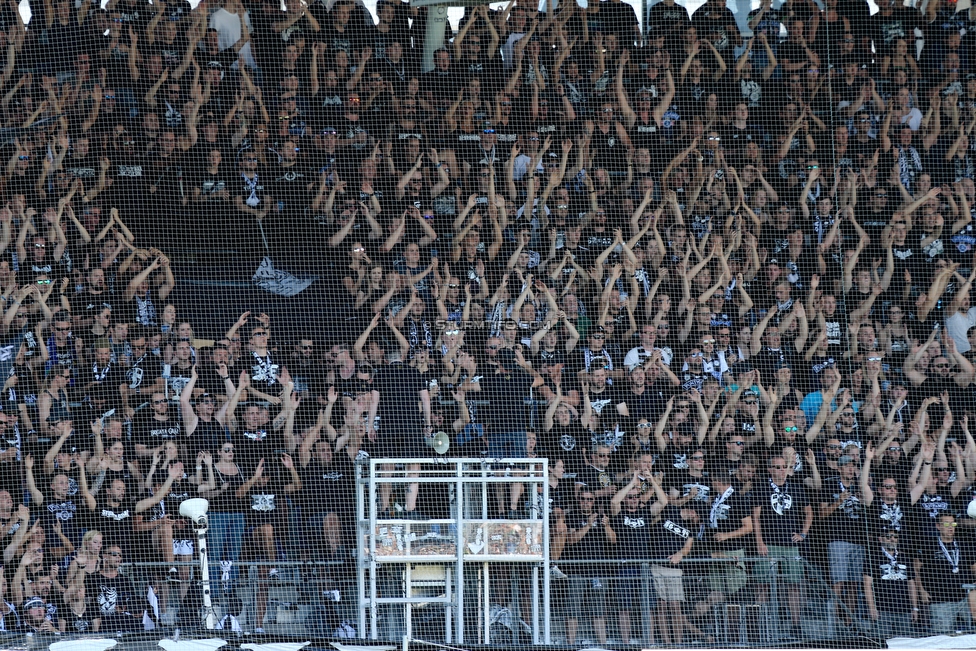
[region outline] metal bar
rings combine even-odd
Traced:
[[[356,464],[355,468],[356,480],[356,499],[357,519],[355,527],[356,535],[356,569],[359,604],[357,610],[358,628],[357,632],[359,639],[366,639],[366,591],[363,555],[363,537],[366,533],[363,524],[365,512],[363,495],[364,491],[362,472],[364,467],[362,464]]]
[[[406,598],[402,597],[377,597],[377,603],[382,604],[403,604],[407,603],[411,604],[432,603],[438,604],[442,603],[446,604],[451,602],[445,597],[418,596]]]
[[[449,645],[452,641],[452,609],[453,605],[452,592],[452,577],[451,566],[445,567],[445,590],[448,604],[445,610],[445,640]]]
[[[489,582],[489,565],[486,561],[483,565],[483,586],[482,584],[483,598],[482,608],[483,614],[483,631],[484,639],[482,644],[486,645],[490,644],[490,605]]]
[[[455,561],[456,599],[456,625],[457,629],[455,637],[458,644],[464,643],[464,594],[465,588],[464,577],[463,528],[464,517],[463,510],[465,503],[464,489],[465,485],[462,478],[461,465],[456,463],[455,516],[455,525],[454,530],[456,543],[457,557]]]
[[[540,644],[539,627],[540,629],[540,604],[539,565],[532,565],[532,576],[531,587],[532,593],[531,597],[532,607],[532,636],[533,644],[537,645]]]
[[[405,634],[408,639],[412,639],[412,570],[413,566],[412,563],[406,563],[404,567],[403,579],[404,581],[404,593],[406,598],[403,606],[404,610],[405,626]]]
[[[543,548],[543,629],[543,641],[546,645],[551,643],[551,575],[550,556],[551,552],[550,545],[549,516],[548,510],[549,500],[549,482],[545,481],[543,487],[542,512],[539,513],[543,528],[542,540]],[[543,458],[543,473],[548,477],[548,459]]]
[[[643,640],[645,644],[649,644],[653,637],[653,614],[651,608],[651,597],[652,577],[650,569],[650,565],[645,561],[640,564],[641,579],[640,600],[641,605]],[[609,593],[610,586],[608,584],[607,589]]]
[[[376,584],[377,580],[376,547],[376,486],[374,481],[376,470],[376,460],[370,459],[370,472],[368,489],[369,493],[369,531],[368,535],[370,548],[369,562],[370,578],[370,639],[378,639],[378,616],[376,598],[378,597]]]

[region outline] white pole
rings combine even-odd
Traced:
[[[209,574],[209,566],[207,558],[206,537],[207,527],[197,528],[197,539],[199,551],[199,557],[201,568],[201,575],[203,606],[205,611],[205,628],[209,630],[214,630],[216,626],[216,615],[212,607],[211,594],[211,588]]]
[[[447,5],[431,5],[427,7],[427,18],[424,50],[422,64],[423,71],[427,72],[434,69],[433,56],[434,51],[444,46],[445,25],[448,19],[448,9]]]

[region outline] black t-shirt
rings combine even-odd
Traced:
[[[693,491],[697,491],[695,496],[685,504],[684,508],[695,509],[702,516],[706,515],[710,507],[712,494],[711,483],[707,472],[703,472],[703,477],[693,477],[687,469],[673,469],[665,475],[664,485],[668,488],[676,490],[679,494],[679,498],[689,497]]]
[[[607,558],[610,552],[605,529],[601,522],[602,518],[598,514],[596,522],[576,543],[567,543],[560,558],[575,561],[592,561],[585,563],[573,564],[566,566],[572,569],[572,574],[578,576],[596,576],[605,572],[605,568],[594,562]],[[566,523],[569,531],[580,531],[588,525],[588,516],[578,511],[574,511],[566,516]]]
[[[119,386],[126,383],[125,372],[120,362],[111,362],[105,366],[101,366],[94,362],[90,365],[83,365],[76,369],[80,386],[87,396],[94,398],[102,398],[106,400],[108,408],[118,408],[121,404],[121,396]]]
[[[848,487],[843,487],[837,476],[824,480],[820,498],[820,502],[829,506],[836,502],[843,491],[850,494],[823,523],[823,529],[829,541],[844,541],[854,544],[863,544],[866,536],[865,525],[865,511],[856,478]]]
[[[564,461],[565,472],[564,476],[568,478],[577,478],[586,465],[583,450],[587,447],[589,440],[589,432],[577,422],[572,422],[567,426],[562,426],[558,423],[554,423],[550,431],[540,433],[537,449],[539,455],[548,458],[551,466],[558,458]]]
[[[136,608],[134,601],[134,595],[131,582],[125,577],[120,574],[112,578],[107,578],[100,571],[86,576],[86,593],[97,606],[97,615],[103,618],[102,626],[109,630],[104,619],[131,614]],[[123,554],[129,553],[129,549],[123,548]]]
[[[193,187],[200,190],[200,197],[206,201],[197,207],[206,214],[211,214],[215,210],[229,210],[238,176],[224,166],[219,166],[215,173],[209,172],[205,164],[205,159],[211,149],[221,149],[217,144],[206,147],[207,151],[200,150],[199,155],[204,158],[204,163],[194,170],[190,178]],[[229,199],[220,198],[219,193],[225,190],[229,193]]]
[[[136,500],[127,497],[117,506],[111,506],[103,500],[97,503],[95,511],[91,513],[88,519],[91,528],[102,532],[104,538],[103,545],[106,549],[109,545],[118,544],[124,552],[133,551],[131,546],[133,533],[132,522],[135,511]]]
[[[949,493],[948,487],[943,487],[934,493],[924,492],[912,508],[912,518],[914,533],[917,538],[915,542],[919,545],[924,545],[924,541],[932,539],[938,535],[937,526],[939,516],[955,513],[952,507],[952,499]]]
[[[301,162],[287,167],[281,166],[274,169],[272,175],[272,186],[270,192],[284,213],[289,216],[296,216],[301,214],[309,203],[306,185],[318,180],[318,176],[311,173]]]
[[[591,491],[598,491],[609,487],[615,485],[615,480],[614,475],[609,467],[605,470],[601,470],[591,465],[586,465],[579,474],[576,479],[576,483]],[[606,500],[608,503],[611,496],[607,496]]]
[[[154,384],[157,378],[161,377],[163,371],[162,366],[161,359],[150,353],[148,353],[140,357],[132,359],[130,366],[125,374],[126,380],[130,389],[139,389],[143,392],[148,391],[150,387]]]
[[[490,416],[493,431],[501,433],[525,431],[527,427],[527,418],[525,404],[525,399],[530,395],[533,377],[520,368],[517,368],[506,373],[490,373],[483,376],[479,383],[481,387],[480,398],[491,401],[486,409]]]
[[[643,419],[652,422],[662,415],[667,399],[661,390],[654,390],[646,385],[642,393],[638,394],[631,389],[620,391],[617,396],[618,404],[626,404],[627,410],[630,417],[637,420]]]
[[[662,469],[666,472],[672,473],[678,470],[685,471],[688,469],[688,457],[693,453],[696,448],[691,445],[681,448],[669,441],[665,450],[661,455]]]
[[[235,448],[235,459],[248,478],[252,475],[261,459],[265,459],[266,469],[267,464],[274,461],[275,451],[284,448],[283,441],[269,429],[261,428],[251,430],[239,429],[230,436]]]
[[[868,553],[864,569],[864,575],[871,576],[875,602],[878,613],[911,613],[911,602],[909,596],[909,582],[915,578],[912,558],[905,552],[900,550],[891,552],[876,544]]]
[[[896,40],[906,40],[910,49],[914,44],[914,30],[916,26],[920,26],[920,15],[918,10],[904,7],[894,7],[891,14],[887,17],[880,12],[871,17],[873,39],[879,54],[894,54]]]
[[[246,355],[242,358],[241,363],[250,365],[251,385],[257,390],[268,395],[277,395],[282,391],[278,378],[280,371],[280,366],[274,362],[270,353],[262,356],[255,351],[251,351],[250,356]]]
[[[49,491],[45,491],[45,500],[43,505],[31,504],[35,517],[41,520],[49,536],[54,536],[54,522],[60,523],[63,535],[73,542],[77,546],[81,540],[83,525],[83,514],[79,509],[78,496],[69,495],[63,499],[58,499]],[[52,543],[57,545],[57,539]]]
[[[900,535],[900,542],[903,548],[909,549],[909,507],[896,501],[889,505],[876,496],[871,506],[867,509],[868,535],[869,539],[876,539],[883,528],[898,531]],[[879,490],[876,485],[875,490]]]
[[[633,511],[623,510],[615,516],[611,518],[610,525],[616,535],[616,557],[630,559],[656,558],[655,549],[652,544],[653,536],[653,525],[654,517],[647,506],[642,506]]]
[[[759,481],[751,495],[753,507],[761,507],[759,523],[764,545],[794,546],[792,539],[794,533],[802,533],[805,521],[805,507],[810,506],[804,486],[800,483],[787,480],[781,487],[775,487],[771,481]]]
[[[189,452],[194,456],[201,451],[209,451],[213,456],[217,456],[218,450],[228,439],[228,430],[214,418],[208,421],[199,420],[194,431],[190,436],[187,444]]]
[[[157,321],[158,315],[161,311],[164,301],[160,296],[158,287],[150,286],[145,295],[141,296],[137,293],[133,297],[125,306],[126,311],[125,315],[129,323],[137,323],[146,327],[154,326],[158,325]]]
[[[332,462],[325,467],[313,459],[300,473],[303,486],[300,495],[303,499],[305,514],[322,513],[330,513],[351,514],[355,506],[354,502],[351,498],[355,492],[355,466],[344,450],[334,454]]]
[[[168,412],[168,418],[162,421],[154,418],[152,413],[139,412],[133,422],[132,435],[133,441],[152,449],[162,446],[165,441],[172,440],[180,444],[184,439],[183,425],[179,418]]]
[[[652,535],[652,542],[653,550],[651,554],[651,558],[668,558],[682,549],[690,536],[694,535],[692,524],[683,520],[681,516],[681,509],[670,504],[661,513],[654,525]]]
[[[421,392],[427,389],[423,376],[414,368],[399,362],[377,370],[372,387],[380,393],[377,414],[380,418],[381,428],[390,431],[416,431],[423,426],[423,416],[419,406]]]
[[[670,5],[660,2],[652,6],[648,12],[647,28],[654,39],[661,34],[669,35],[677,33],[683,33],[692,23],[686,8],[677,4]]]
[[[612,424],[613,419],[617,417],[615,406],[621,402],[620,397],[621,392],[616,390],[614,386],[607,385],[605,389],[599,392],[591,390],[589,396],[592,408],[594,412],[606,420],[602,421],[604,425]]]
[[[737,30],[735,16],[724,4],[720,7],[713,6],[709,3],[696,10],[692,16],[692,24],[697,30],[699,37],[710,40],[719,52],[730,50],[733,46],[731,39],[733,35],[732,30]],[[715,39],[710,37],[711,34],[718,34],[719,38]]]
[[[929,593],[932,603],[960,602],[967,599],[967,592],[961,586],[973,583],[973,574],[971,567],[976,560],[968,546],[955,540],[951,543],[942,543],[939,538],[933,538],[922,543],[918,557],[922,564],[921,579],[925,590]]]
[[[711,549],[717,551],[729,551],[742,549],[748,540],[746,536],[730,539],[723,542],[718,542],[713,538],[720,533],[727,534],[740,529],[743,525],[742,520],[751,516],[751,503],[749,497],[740,493],[734,488],[730,488],[721,494],[712,491],[710,503],[704,512],[706,524],[703,537],[708,542]]]
[[[246,506],[245,511],[247,520],[250,524],[255,525],[275,522],[283,513],[286,508],[284,487],[290,482],[290,474],[278,459],[266,458],[264,474],[269,480],[264,485],[256,484],[247,494],[245,501]]]

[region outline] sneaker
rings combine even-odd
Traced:
[[[265,632],[264,628],[259,626],[254,628],[254,634],[264,634]]]
[[[276,568],[272,568],[269,570],[268,577],[270,579],[278,579],[280,578],[278,569]]]
[[[176,623],[176,612],[165,612],[160,615],[160,621],[162,625],[167,626],[174,626]]]
[[[177,583],[181,583],[182,579],[179,577],[179,573],[176,567],[171,567],[168,572],[167,579],[168,581]]]
[[[560,570],[557,565],[553,564],[550,567],[550,577],[557,579],[568,579],[569,577],[564,572]]]

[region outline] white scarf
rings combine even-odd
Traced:
[[[722,507],[726,500],[731,496],[734,491],[734,488],[730,486],[723,494],[714,500],[711,509],[709,519],[709,524],[711,528],[716,529],[718,528],[719,515],[722,511]]]
[[[260,203],[260,198],[257,196],[256,191],[258,183],[258,175],[255,173],[253,180],[249,179],[242,172],[242,177],[244,180],[246,187],[251,191],[246,201],[247,205],[253,208],[257,207]]]
[[[952,565],[952,574],[958,574],[960,561],[960,549],[957,541],[953,541],[953,551],[951,554],[941,539],[940,537],[938,540],[940,548],[947,561]]]

